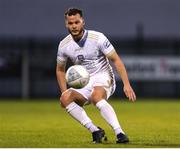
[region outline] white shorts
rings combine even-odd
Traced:
[[[115,82],[114,77],[112,78],[108,73],[104,72],[98,74],[96,74],[90,77],[89,83],[83,88],[79,89],[72,88],[70,89],[74,90],[82,95],[86,98],[87,102],[84,104],[88,104],[91,103],[91,94],[93,90],[94,87],[97,86],[101,86],[105,89],[107,97],[106,99],[107,101],[109,97],[114,93],[116,86]]]

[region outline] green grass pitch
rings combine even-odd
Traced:
[[[93,105],[85,106],[87,112],[95,124],[105,129],[108,141],[102,144],[92,144],[91,134],[82,126],[66,113],[66,111],[60,107],[58,100],[50,100],[28,101],[20,102],[22,101],[0,101],[0,148],[28,148],[39,148],[43,147],[48,148],[97,148],[129,148],[136,147],[140,148],[157,147],[180,147],[180,100],[144,100],[142,99],[133,103],[126,100],[115,100],[109,99],[116,112],[121,125],[130,138],[130,143],[126,144],[115,144],[115,135],[111,128],[100,115],[99,111]]]

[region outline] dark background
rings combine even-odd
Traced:
[[[107,36],[121,56],[172,56],[180,57],[180,0],[93,0],[0,0],[0,98],[20,98],[24,99],[31,98],[58,98],[59,92],[55,74],[57,48],[60,40],[66,36],[67,31],[64,25],[64,11],[69,7],[78,7],[83,10],[86,23],[86,28],[102,32]],[[131,81],[138,97],[179,98],[180,96],[180,85],[179,80],[174,79],[173,81],[161,80],[136,80],[132,79]],[[122,82],[118,80],[116,93],[113,95],[123,98],[124,94],[122,90]]]

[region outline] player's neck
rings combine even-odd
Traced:
[[[84,34],[85,31],[83,29],[80,34],[76,36],[73,36],[74,41],[79,42],[82,38]]]

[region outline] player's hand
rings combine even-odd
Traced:
[[[136,100],[136,96],[135,93],[130,85],[125,85],[124,88],[124,92],[127,98],[131,101],[135,101]]]

